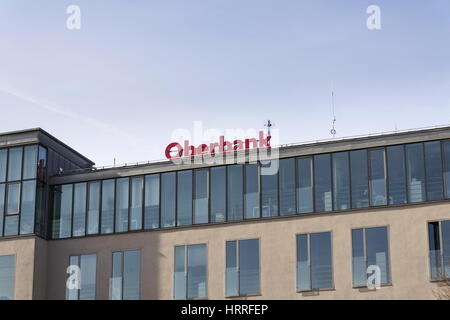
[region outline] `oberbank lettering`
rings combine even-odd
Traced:
[[[189,303],[187,307],[182,307],[181,314],[184,315],[205,315],[211,318],[214,316],[215,312],[220,313],[224,313],[227,315],[263,315],[268,309],[268,305],[237,305],[239,304],[231,305],[226,305],[224,310],[216,307],[208,307],[194,306]]]

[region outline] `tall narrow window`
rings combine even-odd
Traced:
[[[194,204],[194,224],[208,223],[208,219],[209,195],[208,197],[209,191],[209,180],[208,173],[209,173],[208,169],[200,169],[195,171],[195,181]]]
[[[143,213],[142,209],[143,199],[143,177],[136,177],[131,179],[131,189],[132,187],[131,195],[131,199],[130,226],[130,230],[138,230],[142,229],[142,217]]]
[[[32,180],[30,181],[24,181],[22,184],[22,192],[20,220],[20,234],[30,234],[34,233],[35,220],[36,198],[36,180]]]
[[[259,245],[259,239],[249,239],[251,240],[228,241],[226,243],[226,296],[228,297],[252,295],[260,293]]]
[[[229,221],[235,221],[242,220],[243,218],[243,165],[229,165],[227,171],[228,171],[227,178],[227,191],[228,199],[227,212],[228,210],[227,219]]]
[[[348,152],[341,152],[337,153],[333,153],[332,157],[333,173],[333,201],[335,210],[346,210],[350,208],[350,184],[349,161],[349,156]]]
[[[313,171],[312,158],[309,157],[305,158],[298,158],[297,161],[298,186],[297,189],[297,203],[298,209],[296,210],[300,213],[308,213],[314,211],[313,206]]]
[[[177,225],[181,226],[192,225],[193,204],[192,206],[193,192],[193,183],[192,170],[185,171],[181,171],[177,172]]]
[[[106,234],[113,233],[114,227],[114,216],[115,194],[115,180],[106,180],[102,181],[102,200],[101,223],[101,233]]]
[[[295,174],[295,158],[290,158],[288,159],[282,159],[279,161],[280,165],[279,172],[279,181],[280,185],[279,189],[280,195],[280,215],[284,216],[296,214],[296,189]]]
[[[444,158],[444,170],[445,190],[445,198],[448,199],[450,198],[450,141],[447,141],[443,143]]]
[[[307,291],[323,289],[329,289],[333,288],[332,263],[331,240],[331,233],[327,232],[323,233],[305,234],[297,235],[297,291]]]
[[[99,230],[99,221],[100,199],[100,182],[90,182],[89,185],[89,194],[87,222],[87,234],[98,234]]]
[[[425,174],[424,151],[422,143],[406,145],[407,170],[408,190],[408,194],[409,202],[421,202],[426,200]]]
[[[69,184],[67,185],[57,186],[54,190],[55,194],[54,199],[54,205],[53,228],[52,226],[53,233],[52,235],[53,239],[63,238],[67,238],[71,236],[72,218],[73,189],[73,185]]]
[[[430,264],[431,280],[445,280],[450,278],[450,219],[445,221],[437,222],[431,222],[428,224],[429,242],[429,254]]]
[[[260,216],[260,206],[259,201],[260,203],[259,180],[259,168],[257,164],[247,164],[245,167],[245,217],[246,219],[259,218]]]
[[[24,147],[24,154],[23,175],[23,179],[35,179],[37,174],[37,154],[38,150],[37,145],[31,145],[33,146],[28,146]]]
[[[387,284],[390,282],[389,266],[388,240],[387,227],[374,227],[376,228],[358,229],[352,230],[352,254],[353,276],[353,287],[367,287],[368,267],[372,266],[376,266],[380,268],[381,284]]]
[[[47,149],[41,146],[39,146],[38,151],[38,156],[37,175],[38,179],[39,179],[42,181],[46,181],[46,177],[47,159]]]
[[[80,236],[85,236],[86,212],[86,201],[87,183],[79,183],[74,185],[74,193],[73,216],[73,237]]]
[[[386,179],[385,151],[386,150],[382,149],[369,150],[370,160],[370,184],[371,194],[370,201],[372,206],[387,205]]]
[[[81,277],[78,290],[75,285],[75,288],[71,289],[66,289],[66,300],[95,300],[96,296],[96,254],[87,254],[89,255],[70,256],[70,272],[69,277],[75,276],[75,273],[78,267]]]
[[[8,181],[14,181],[21,180],[22,166],[22,147],[16,147],[14,148],[10,148],[9,151],[8,172]]]
[[[263,170],[266,166],[265,164],[261,164],[261,192],[262,214],[263,217],[273,217],[279,215],[278,190],[278,173],[272,174],[268,172],[265,175],[264,171],[269,171],[271,170]],[[270,165],[274,164],[271,161]]]
[[[163,173],[161,176],[161,227],[175,227],[176,203],[176,172],[170,172],[168,173]]]
[[[369,188],[368,171],[368,167],[367,150],[358,150],[350,152],[351,180],[351,187],[352,208],[367,208],[369,205]]]
[[[6,214],[8,215],[13,214],[17,214],[19,213],[20,193],[21,184],[19,183],[13,183],[7,185],[7,201]]]
[[[214,167],[210,169],[211,179],[211,221],[212,223],[225,221],[226,211],[226,166],[220,166],[218,167]]]
[[[16,255],[4,255],[0,257],[0,300],[14,300],[14,293],[15,275]]]
[[[115,232],[124,232],[128,231],[129,207],[129,178],[121,178],[117,179],[116,186],[116,219]]]
[[[399,204],[403,204],[407,203],[406,173],[405,161],[405,157],[404,146],[393,146],[387,148],[387,157],[389,196],[389,204],[394,205]]]
[[[111,300],[139,300],[140,296],[140,273],[141,265],[140,250],[132,250],[128,251],[113,252],[113,263],[112,278],[110,282],[110,296]]]
[[[3,220],[4,216],[5,200],[5,184],[0,184],[0,237],[3,236]]]
[[[198,245],[178,246],[175,247],[174,294],[174,299],[186,299],[207,298],[207,244],[196,244]]]
[[[440,140],[435,142],[428,142],[424,144],[425,148],[426,179],[427,179],[426,187],[427,193],[427,199],[430,201],[443,199],[443,191],[442,168],[441,143]]]
[[[8,149],[0,149],[0,182],[4,182],[6,181],[7,165],[7,161]]]
[[[145,200],[144,223],[144,227],[147,231],[147,229],[152,229],[159,228],[159,222],[160,200],[160,178],[159,174],[154,174],[152,175],[147,175],[145,178]]]
[[[314,156],[315,195],[315,208],[317,212],[331,211],[333,210],[332,201],[331,166],[331,158],[330,154],[323,154],[321,155]]]

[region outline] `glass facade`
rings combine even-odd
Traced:
[[[207,244],[195,244],[197,245],[177,246],[175,247],[174,268],[174,294],[173,292],[174,299],[192,299],[207,298]]]

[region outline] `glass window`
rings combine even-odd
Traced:
[[[313,206],[313,171],[312,158],[308,157],[306,158],[298,158],[297,161],[298,184],[297,193],[297,197],[298,213],[308,213],[314,211]]]
[[[10,148],[9,151],[8,173],[8,181],[12,181],[21,180],[22,160],[22,147],[16,147],[14,148]]]
[[[245,219],[260,218],[260,206],[259,177],[259,168],[257,164],[247,164],[245,167]]]
[[[194,208],[195,212],[194,213],[194,223],[198,224],[203,223],[208,223],[208,209],[209,203],[208,198],[209,190],[209,186],[208,179],[209,181],[208,172],[210,172],[206,169],[199,170],[195,170],[195,189]]]
[[[227,218],[228,221],[236,221],[244,219],[243,218],[243,165],[231,165],[227,167],[227,186],[228,204],[227,209],[228,213]]]
[[[5,203],[5,184],[0,184],[0,237],[3,236],[3,222]]]
[[[7,203],[6,214],[18,214],[19,212],[20,192],[20,188],[21,184],[19,183],[13,183],[7,185]]]
[[[284,216],[289,215],[296,215],[296,193],[295,170],[295,158],[290,158],[288,159],[281,159],[279,162],[280,165],[279,170],[279,181],[280,185],[279,189],[280,195],[280,215]]]
[[[369,150],[370,162],[370,183],[371,195],[370,200],[372,206],[387,205],[386,188],[386,180],[385,157],[385,151],[386,150],[382,149]]]
[[[124,232],[128,231],[129,207],[129,178],[121,178],[116,180],[116,221],[115,232]]]
[[[450,141],[448,141],[443,143],[444,159],[444,170],[445,190],[445,195],[446,199],[450,199]]]
[[[161,227],[175,227],[176,199],[176,174],[174,171],[169,173],[165,173],[161,175]]]
[[[390,283],[389,266],[388,239],[387,232],[387,227],[375,227],[377,228],[357,229],[352,230],[353,260],[353,287],[363,287],[367,286],[367,271],[369,266],[379,266],[381,273],[381,284],[386,284]]]
[[[199,245],[179,246],[175,246],[175,254],[174,299],[186,299],[207,298],[207,248],[206,244],[197,244]]]
[[[72,220],[72,215],[73,185],[69,184],[68,185],[56,186],[54,190],[54,204],[53,229],[52,233],[53,239],[63,238],[67,238],[71,236]]]
[[[351,178],[351,187],[352,208],[367,208],[369,205],[369,192],[368,171],[368,167],[367,150],[358,150],[350,152]]]
[[[332,204],[331,165],[331,158],[330,154],[324,154],[320,155],[314,156],[314,165],[315,187],[315,206],[316,212],[331,211],[333,210]]]
[[[160,198],[160,177],[158,173],[153,175],[147,175],[145,178],[145,200],[144,223],[144,229],[152,229],[159,228],[159,220]]]
[[[0,257],[0,300],[14,300],[14,295],[15,273],[15,269],[16,259],[15,255],[4,255]]]
[[[186,253],[185,246],[175,246],[174,270],[174,299],[186,299],[187,295],[186,290],[186,283],[187,279],[186,270]]]
[[[80,236],[85,236],[86,212],[86,201],[87,183],[79,183],[74,185],[74,193],[73,216],[73,237]]]
[[[179,226],[192,225],[192,201],[193,195],[192,186],[193,182],[192,177],[192,173],[191,169],[186,171],[181,171],[177,172],[177,225]]]
[[[34,233],[35,218],[36,198],[36,179],[31,181],[24,181],[22,184],[22,196],[20,224],[20,234],[30,234]]]
[[[212,223],[225,221],[226,203],[226,166],[221,166],[219,167],[214,167],[210,169],[211,175],[211,221]]]
[[[429,254],[430,264],[431,280],[445,280],[450,278],[450,219],[445,221],[437,222],[432,222],[428,224],[429,240]]]
[[[24,154],[23,175],[23,179],[34,179],[36,178],[37,170],[37,154],[38,150],[37,145],[31,145],[33,146],[28,146],[24,147]]]
[[[19,215],[12,215],[10,216],[5,216],[4,221],[4,235],[7,236],[14,236],[18,234],[19,220]]]
[[[227,297],[236,296],[243,296],[260,293],[260,281],[259,258],[259,239],[251,239],[249,240],[227,241],[226,246],[226,291]]]
[[[79,267],[81,279],[80,278],[79,289],[67,289],[66,299],[71,300],[95,300],[96,288],[96,254],[88,254],[90,255],[72,256],[70,258],[70,262],[71,266]]]
[[[406,179],[406,175],[405,158],[404,146],[393,146],[387,148],[387,161],[388,175],[389,197],[389,204],[394,205],[399,204],[403,204],[407,203]]]
[[[424,144],[425,148],[425,152],[426,174],[427,182],[426,186],[427,192],[427,199],[430,201],[443,199],[443,191],[442,168],[441,143],[442,142],[439,141],[435,142],[428,142]]]
[[[99,230],[99,224],[100,202],[100,182],[90,182],[89,185],[89,194],[88,211],[87,234],[98,234]]]
[[[421,202],[426,200],[425,179],[424,149],[422,142],[417,144],[406,145],[407,172],[408,194],[409,202]]]
[[[275,174],[264,174],[262,169],[261,170],[261,192],[262,214],[263,217],[273,217],[279,215],[278,194],[278,172]],[[267,164],[269,165],[261,164],[261,168],[268,166],[271,166],[271,163]],[[273,170],[263,170],[267,172],[271,172]]]
[[[39,145],[38,160],[38,169],[37,167],[38,177],[39,179],[44,181],[46,180],[46,176],[47,158],[47,151],[44,147],[40,146]]]
[[[131,202],[130,225],[130,230],[138,230],[142,229],[142,218],[143,210],[142,212],[143,194],[143,177],[136,177],[131,179],[131,185],[132,189],[131,194]]]
[[[115,192],[115,180],[111,179],[112,180],[106,180],[102,181],[102,194],[101,227],[101,233],[106,234],[113,233],[114,227],[114,214]]]
[[[350,184],[349,161],[349,156],[348,152],[340,152],[332,154],[333,174],[333,194],[334,206],[335,210],[345,210],[350,209]]]
[[[0,182],[5,182],[6,180],[7,161],[7,149],[0,149]]]
[[[331,232],[326,232],[324,233],[320,233],[297,235],[297,291],[306,291],[322,289],[329,289],[333,288],[332,263],[331,240]]]
[[[141,265],[140,250],[129,250],[131,251],[115,252],[113,254],[113,266],[111,283],[110,288],[110,296],[112,300],[139,300],[140,296],[140,273]]]

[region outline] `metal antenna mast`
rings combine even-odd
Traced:
[[[332,122],[332,128],[330,132],[333,136],[334,139],[335,137],[337,132],[335,128],[335,126],[337,119],[335,113],[335,109],[334,92],[334,87],[332,82],[331,91],[331,101],[333,117]]]
[[[273,125],[271,121],[272,120],[267,120],[267,123],[263,125],[269,129],[267,129],[268,131],[267,135],[270,136],[271,136],[270,130]]]

